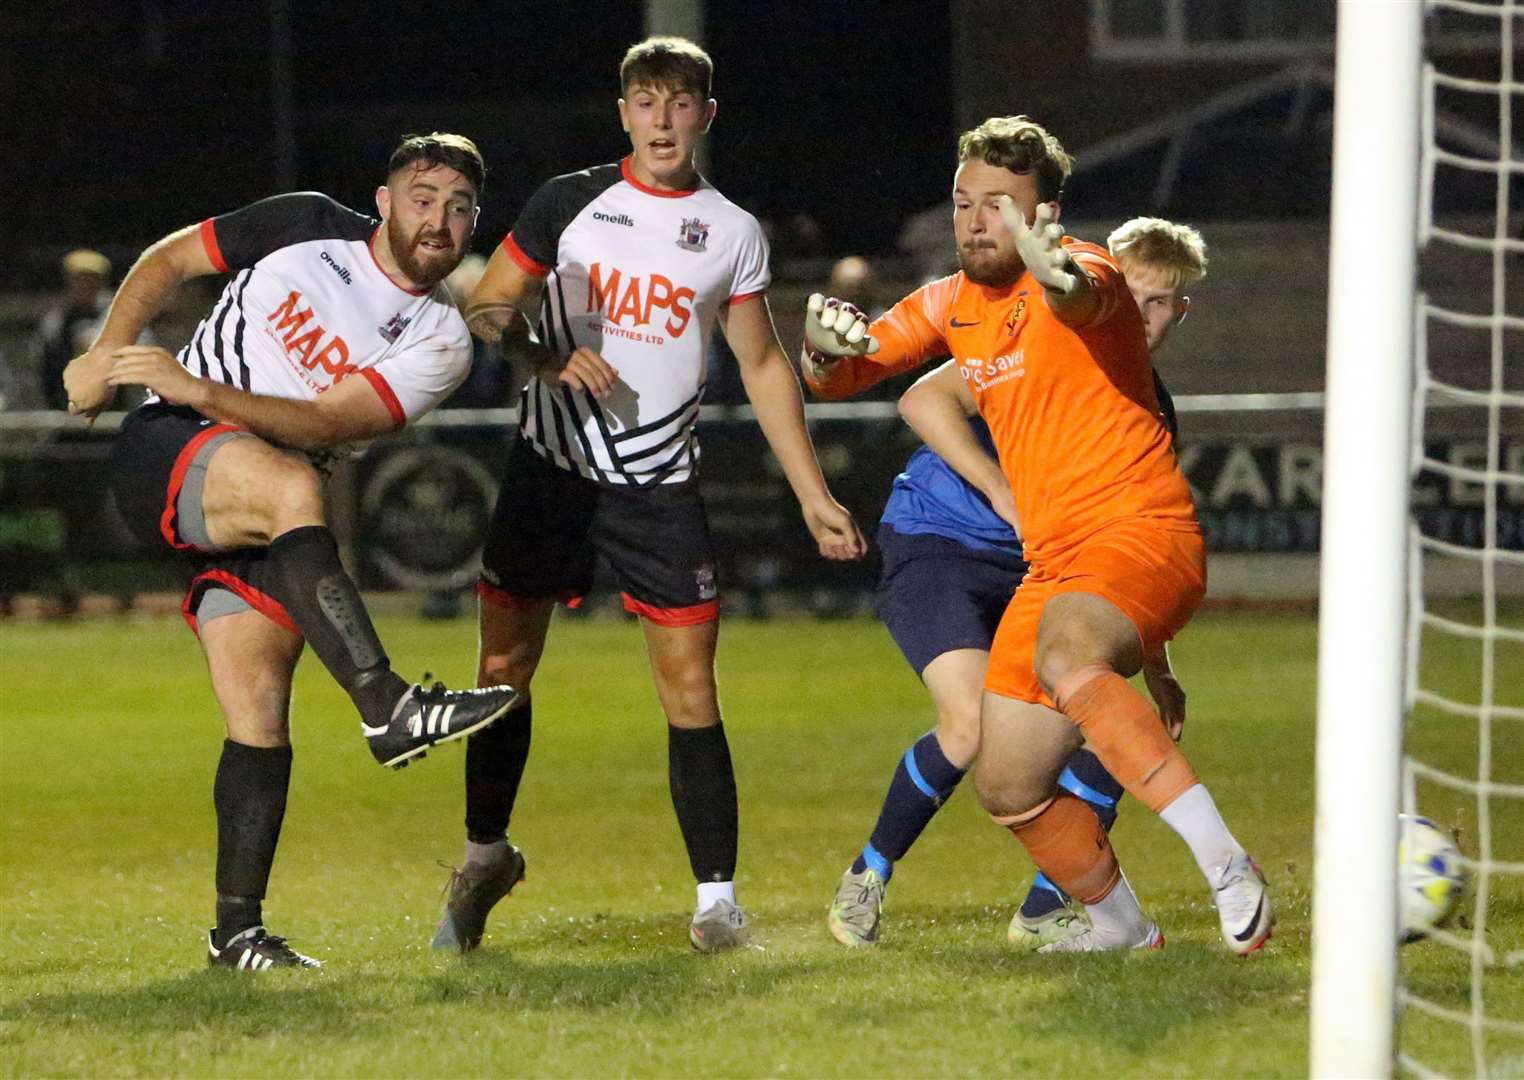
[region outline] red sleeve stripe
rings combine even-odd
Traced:
[[[372,368],[361,369],[360,373],[372,386],[390,414],[397,429],[406,425],[407,417],[398,398],[384,377]]]
[[[221,252],[216,236],[213,218],[207,218],[199,225],[199,234],[204,248],[210,260],[216,269],[222,273],[228,273],[229,269]]]
[[[539,277],[546,277],[552,268],[542,264],[525,253],[515,240],[511,232],[504,239],[501,246],[519,267],[527,273]]]
[[[764,295],[766,289],[733,295],[729,298],[728,305],[732,307]]]
[[[719,601],[716,599],[685,607],[663,608],[637,600],[626,593],[621,593],[625,610],[648,619],[658,625],[669,627],[686,627],[714,621],[719,618]]]

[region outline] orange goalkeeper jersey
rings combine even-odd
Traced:
[[[1015,494],[1027,560],[1040,563],[1066,552],[1115,521],[1148,518],[1170,528],[1199,531],[1189,488],[1176,460],[1154,390],[1151,364],[1140,316],[1118,267],[1103,249],[1065,237],[1064,244],[1099,284],[1102,308],[1089,325],[1076,329],[1064,325],[1047,306],[1041,285],[1027,272],[1012,286],[996,289],[976,285],[960,272],[923,286],[870,325],[881,345],[879,353],[844,359],[810,386],[820,396],[839,399],[937,356],[953,355],[993,436],[1003,469]]]

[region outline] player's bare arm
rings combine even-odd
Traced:
[[[318,450],[369,439],[396,429],[397,423],[374,387],[364,378],[346,377],[310,401],[256,394],[191,374],[167,351],[159,347],[124,346],[109,353],[111,365],[105,381],[111,390],[120,385],[141,385],[172,404],[189,406],[205,416],[239,426],[271,442],[298,450]]]
[[[1030,227],[1020,209],[1007,194],[997,199],[1001,218],[1014,237],[1017,251],[1026,267],[1043,287],[1047,304],[1063,323],[1070,326],[1083,326],[1092,321],[1101,310],[1102,299],[1094,280],[1061,243],[1063,233],[1050,204],[1038,203]]]
[[[979,442],[968,420],[977,410],[956,361],[949,360],[911,386],[901,397],[898,404],[900,414],[925,443],[961,476],[989,499],[993,509],[1019,533],[1020,529],[1012,489],[999,464]]]
[[[1158,708],[1161,717],[1172,738],[1178,742],[1182,736],[1186,715],[1186,694],[1173,670],[1166,645],[1155,654],[1144,661],[1143,672],[1145,683]]]
[[[766,438],[800,504],[808,528],[825,558],[844,560],[860,558],[866,553],[866,543],[851,514],[832,497],[821,473],[805,421],[802,394],[798,380],[779,341],[765,296],[757,296],[723,310],[720,324],[739,365],[743,384]]]
[[[538,310],[544,290],[544,279],[526,272],[500,248],[490,258],[487,269],[469,299],[464,316],[471,333],[488,344],[498,346],[514,370],[514,382],[519,386],[532,377],[558,381],[575,389],[586,389],[599,398],[613,391],[619,373],[594,350],[581,346],[568,356],[559,356],[537,339],[530,314]]]
[[[99,334],[89,350],[72,360],[63,373],[71,413],[94,416],[109,406],[115,391],[108,379],[115,349],[133,344],[186,279],[218,273],[206,251],[197,226],[189,226],[161,239],[144,251],[120,285]]]

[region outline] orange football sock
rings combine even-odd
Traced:
[[[1038,868],[1069,895],[1082,904],[1095,903],[1110,893],[1120,879],[1119,866],[1107,834],[1093,811],[1084,801],[1062,790],[1046,805],[1022,815],[1004,816],[992,815],[997,822],[1006,826],[1023,845]]]
[[[1193,768],[1170,737],[1159,716],[1147,699],[1121,676],[1105,665],[1093,664],[1073,669],[1056,685],[1053,696],[1058,708],[1083,731],[1090,748],[1128,793],[1158,813],[1198,781]]]

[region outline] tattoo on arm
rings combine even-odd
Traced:
[[[530,320],[519,307],[505,300],[484,300],[468,305],[464,316],[470,331],[485,343],[499,347],[510,363],[534,376],[554,375],[565,367],[566,358],[559,357],[538,340]]]
[[[523,320],[527,330],[528,321],[514,305],[506,301],[496,300],[483,300],[468,305],[464,317],[470,332],[488,344],[502,344],[506,332],[517,320]]]

